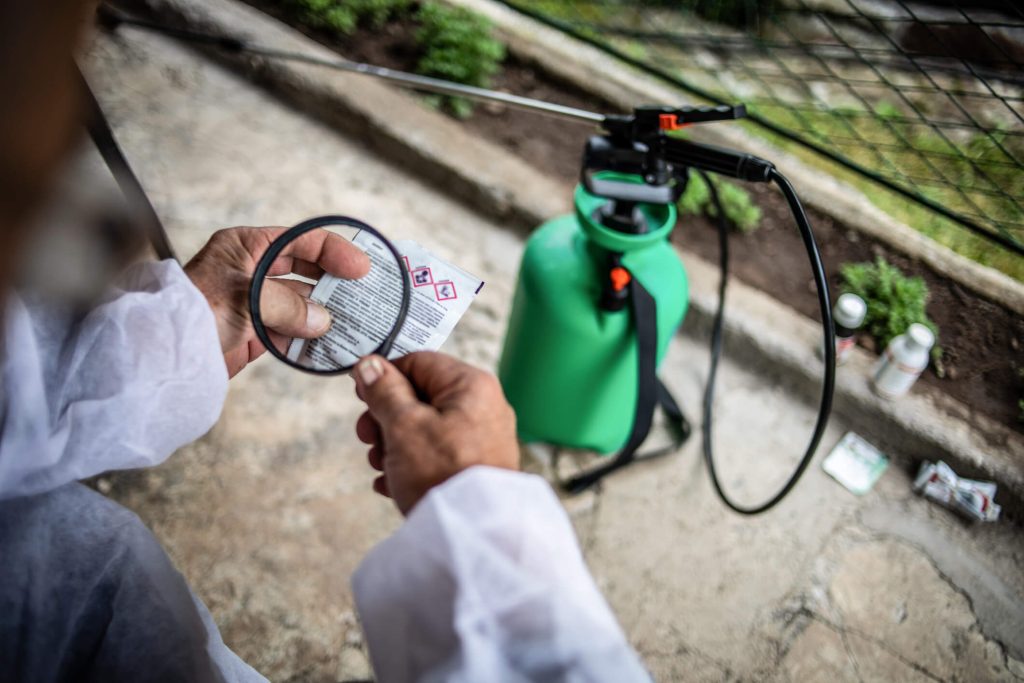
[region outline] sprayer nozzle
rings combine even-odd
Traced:
[[[696,143],[676,138],[665,138],[665,157],[672,165],[690,167],[752,182],[769,182],[774,165],[767,160],[748,154],[714,146]]]
[[[753,182],[769,182],[771,178],[771,173],[775,166],[770,162],[764,159],[748,154],[743,154],[737,168],[737,178]]]

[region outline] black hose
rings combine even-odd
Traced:
[[[811,266],[816,285],[824,334],[825,371],[819,412],[813,433],[805,453],[791,476],[777,493],[765,503],[754,506],[742,506],[731,500],[723,489],[715,467],[712,445],[713,402],[717,370],[722,350],[725,301],[729,270],[728,225],[716,187],[704,171],[697,171],[707,185],[716,210],[720,252],[720,268],[719,301],[714,320],[711,339],[709,372],[703,400],[704,419],[702,426],[702,443],[704,457],[714,489],[724,504],[735,512],[746,515],[755,515],[769,510],[781,501],[797,483],[810,463],[825,432],[831,410],[835,377],[835,341],[828,284],[820,254],[803,208],[791,184],[781,173],[772,168],[769,178],[780,187],[796,220]]]

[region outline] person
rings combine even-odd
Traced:
[[[77,481],[108,470],[154,466],[213,426],[225,399],[228,380],[263,353],[248,318],[246,296],[255,262],[282,228],[236,228],[218,231],[184,268],[172,260],[137,263],[123,270],[100,300],[83,313],[15,288],[32,234],[32,220],[76,138],[78,110],[69,51],[79,41],[90,4],[71,0],[16,0],[0,5],[0,292],[2,327],[0,380],[0,681],[247,681],[264,679],[225,646],[210,614],[136,515]],[[440,353],[417,353],[390,362],[377,356],[361,360],[354,373],[356,393],[368,408],[355,425],[356,436],[367,444],[375,491],[392,499],[406,519],[398,531],[371,551],[354,574],[353,589],[376,676],[382,681],[649,680],[586,569],[569,520],[544,480],[519,472],[514,416],[494,376]],[[275,273],[322,271],[358,278],[369,268],[364,255],[341,238],[323,232],[307,234],[280,256]],[[267,325],[279,336],[315,337],[326,331],[330,315],[287,284],[279,284],[261,301]]]

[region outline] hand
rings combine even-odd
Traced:
[[[384,473],[373,482],[373,490],[392,499],[405,516],[430,489],[475,464],[518,470],[519,452],[516,436],[515,416],[494,376],[444,354],[429,352],[409,354],[391,363],[375,355],[361,360],[354,373],[358,395],[369,407],[356,423],[357,438],[371,446],[368,457],[371,466]]]
[[[287,228],[275,227],[253,228],[240,227],[217,231],[185,267],[185,272],[204,295],[213,310],[229,376],[233,376],[266,350],[256,336],[249,314],[249,286],[257,263],[270,245]],[[270,269],[268,276],[279,276],[291,273],[317,279],[326,272],[342,278],[360,278],[370,270],[369,258],[360,249],[337,234],[318,229],[306,233],[287,245]],[[328,309],[307,300],[312,287],[299,281],[267,279],[261,294],[260,311],[271,338],[282,349],[292,337],[313,338],[325,334],[331,324]]]

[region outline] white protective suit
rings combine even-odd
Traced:
[[[135,515],[76,481],[105,471],[157,465],[177,448],[201,436],[217,421],[226,392],[227,378],[213,317],[207,303],[175,262],[133,266],[111,298],[79,321],[11,299],[5,310],[0,425],[0,680],[193,681],[265,681],[225,646],[207,609],[194,597],[157,542]],[[650,680],[585,568],[569,521],[547,484],[539,477],[476,466],[429,492],[397,533],[374,549],[358,569],[352,584],[377,677],[382,681]]]

